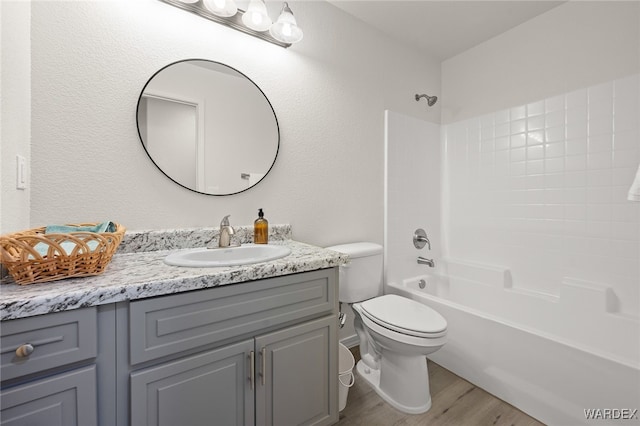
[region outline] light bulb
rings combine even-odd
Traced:
[[[218,16],[225,17],[229,17],[234,16],[237,12],[237,7],[234,0],[203,0],[203,3],[206,9],[212,13]]]
[[[247,27],[256,31],[267,31],[271,26],[272,22],[268,15],[264,1],[265,0],[251,0],[247,10],[242,17],[242,21]]]
[[[295,18],[287,2],[285,2],[281,13],[276,22],[270,27],[270,34],[277,40],[286,43],[295,43],[300,41],[303,36],[303,32],[298,26]]]

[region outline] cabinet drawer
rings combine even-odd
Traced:
[[[211,289],[131,302],[129,307],[130,325],[130,355],[132,364],[143,362],[260,330],[272,326],[307,317],[337,312],[337,274],[335,268],[219,287]]]
[[[0,426],[17,426],[21,425],[40,426],[89,426],[97,424],[96,366],[89,366],[12,388],[0,392]]]
[[[2,322],[1,326],[0,347],[1,363],[0,372],[3,381],[95,357],[97,352],[97,343],[96,308],[82,309]],[[27,356],[18,356],[16,350],[27,343],[33,347],[33,351]]]

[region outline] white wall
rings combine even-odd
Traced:
[[[616,295],[616,305],[602,308],[638,317],[640,310],[640,205],[626,201],[626,193],[640,161],[640,87],[637,74],[640,70],[640,2],[569,2],[443,63],[443,119],[451,124],[446,125],[448,184],[445,189],[449,202],[445,204],[447,256],[468,261],[500,265],[512,269],[513,286],[540,294],[559,295],[563,281],[577,279],[613,289]]]
[[[566,93],[636,73],[640,67],[639,28],[640,3],[636,1],[570,1],[545,13],[442,63],[442,123],[448,123]]]
[[[0,70],[1,79],[0,92],[1,105],[0,122],[0,234],[30,228],[30,189],[22,190],[16,189],[16,154],[24,157],[28,166],[30,159],[30,93],[31,89],[30,80],[31,73],[30,66],[30,16],[31,6],[29,2],[14,1],[1,1],[0,6],[0,43],[1,47]],[[31,181],[27,175],[27,185]]]
[[[291,5],[306,36],[300,44],[286,50],[153,0],[96,2],[35,2],[32,7],[32,178],[31,221],[32,226],[80,220],[115,220],[132,229],[217,226],[223,215],[231,214],[231,224],[250,224],[261,206],[271,223],[292,223],[295,239],[319,245],[364,240],[382,242],[383,208],[383,111],[387,108],[439,122],[439,106],[428,109],[413,100],[415,92],[440,86],[439,64],[414,53],[323,1],[296,2]],[[140,90],[153,73],[169,63],[186,58],[205,58],[225,63],[248,75],[265,93],[275,109],[280,124],[281,144],[278,159],[270,174],[253,189],[227,198],[198,195],[179,187],[162,175],[146,156],[136,133],[135,110]]]

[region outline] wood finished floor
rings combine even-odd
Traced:
[[[534,426],[543,424],[507,403],[470,383],[435,363],[428,361],[432,406],[428,412],[420,415],[410,415],[402,413],[384,402],[364,380],[360,379],[354,369],[356,380],[354,385],[350,388],[346,407],[341,413],[337,426],[419,426],[431,425],[448,426],[474,426],[497,425]],[[359,358],[358,347],[351,349],[357,362]]]

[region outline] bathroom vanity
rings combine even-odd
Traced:
[[[0,305],[2,315],[0,348],[2,352],[1,424],[124,425],[194,424],[221,425],[276,425],[301,424],[328,425],[338,421],[337,266],[347,261],[344,255],[289,240],[273,242],[289,246],[293,254],[275,261],[238,267],[216,268],[181,268],[163,264],[166,250],[117,254],[102,276],[19,287],[3,283]]]

